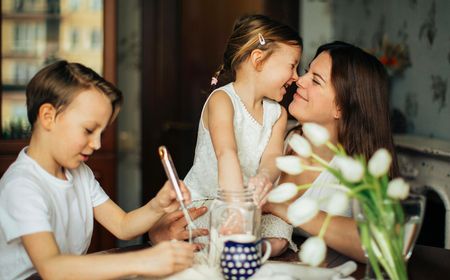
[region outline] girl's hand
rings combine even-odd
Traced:
[[[192,266],[193,262],[195,245],[179,241],[165,241],[151,248],[143,250],[138,252],[139,268],[138,270],[140,275],[151,276],[164,276],[178,272]]]
[[[174,188],[170,182],[166,181],[164,185],[161,189],[157,194],[155,198],[153,198],[150,202],[154,210],[158,212],[170,213],[178,209],[180,205],[177,199],[176,193]],[[190,193],[182,181],[179,181],[180,188],[184,201],[186,205],[190,204],[191,200]]]
[[[256,176],[250,178],[248,184],[249,188],[254,190],[254,200],[255,204],[259,207],[261,207],[267,202],[267,198],[268,194],[272,188],[273,186],[268,174],[266,172],[262,171],[263,172],[259,172]]]
[[[245,219],[240,212],[233,209],[228,209],[226,213],[228,215],[225,220],[222,226],[219,230],[220,235],[228,235],[244,233],[244,227],[243,227],[245,223],[244,219]]]

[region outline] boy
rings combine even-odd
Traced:
[[[139,209],[126,213],[109,198],[95,179],[93,173],[85,163],[93,152],[101,148],[101,134],[109,123],[113,121],[119,112],[122,96],[120,91],[92,70],[80,64],[60,61],[44,68],[35,75],[26,88],[28,119],[33,128],[29,146],[24,148],[0,180],[0,279],[23,279],[37,271],[43,278],[114,278],[137,274],[148,275],[166,275],[190,266],[193,258],[193,245],[181,242],[164,242],[155,247],[137,252],[114,255],[84,255],[89,247],[92,234],[94,218],[119,239],[131,239],[149,230],[164,214],[176,210],[178,206],[172,186],[167,181],[156,197]],[[184,197],[190,199],[189,193],[182,184]]]

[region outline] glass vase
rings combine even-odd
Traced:
[[[407,262],[411,254],[422,224],[425,206],[425,197],[421,195],[410,194],[406,199],[398,201],[399,200],[386,199],[378,201],[374,200],[368,200],[364,201],[354,200],[353,207],[353,213],[358,225],[362,247],[368,260],[367,262],[365,279],[383,279],[402,280],[408,278],[407,271]]]

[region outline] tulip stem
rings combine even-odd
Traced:
[[[352,190],[351,188],[349,192],[351,196],[353,196],[359,192],[363,191],[364,190],[370,189],[373,188],[369,185],[364,185],[357,187],[353,189]]]
[[[313,166],[304,165],[303,168],[304,166],[304,170],[315,171],[321,172],[327,169],[324,169],[326,168]]]
[[[330,222],[332,217],[332,215],[328,214],[327,215],[323,223],[319,233],[318,236],[318,237],[323,239],[323,237]]]
[[[327,147],[336,154],[339,154],[339,149],[333,144],[329,141],[327,141],[326,144]]]
[[[329,163],[327,162],[323,159],[317,155],[313,153],[312,153],[311,157],[323,166],[325,167],[329,167]]]
[[[298,191],[307,189],[313,184],[309,183],[308,184],[298,185],[297,184],[297,189]]]

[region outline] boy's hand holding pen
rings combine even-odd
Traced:
[[[185,205],[190,203],[190,196],[188,201],[185,200],[183,192],[188,191],[183,182],[182,186],[181,184],[170,154],[165,146],[159,146],[158,151],[163,167],[176,195],[178,201],[182,211],[188,224],[189,234],[189,243],[192,243],[192,230],[197,228],[193,222]]]
[[[166,181],[164,185],[158,193],[154,199],[152,199],[151,204],[155,211],[162,213],[170,213],[180,208],[180,204],[178,200],[178,197],[172,184],[170,181]],[[190,192],[180,179],[178,186],[179,185],[180,192],[183,198],[183,201],[188,205],[191,201]]]

